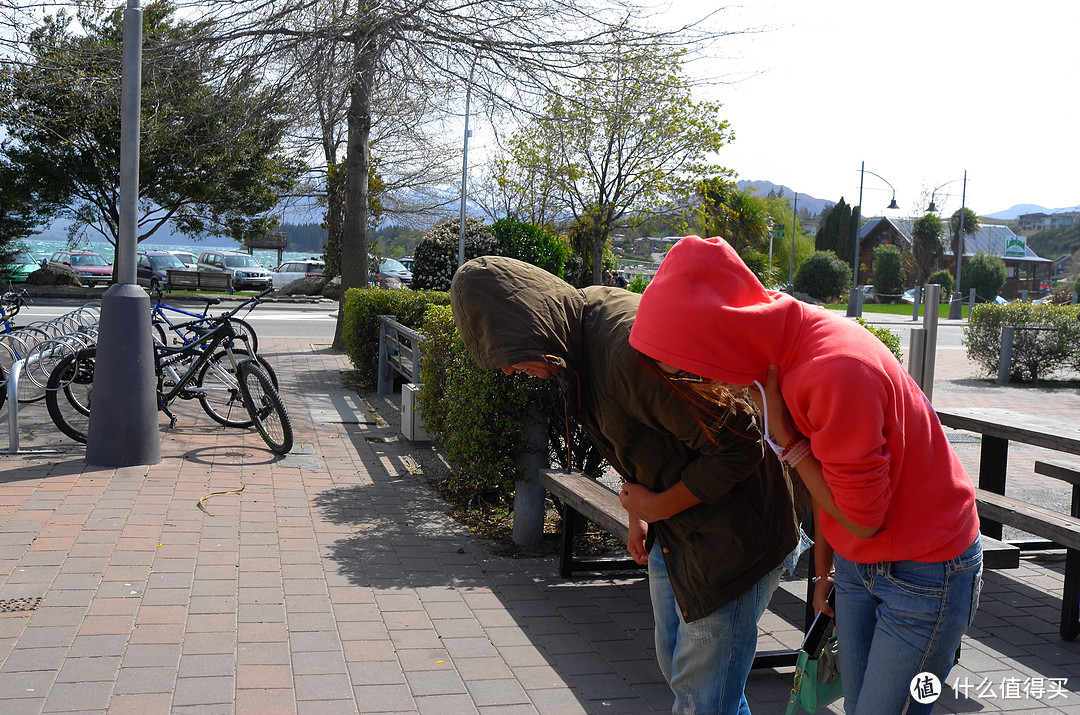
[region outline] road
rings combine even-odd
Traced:
[[[280,303],[268,302],[262,303],[248,314],[243,311],[238,315],[253,325],[260,336],[273,337],[292,337],[318,339],[328,342],[333,338],[338,307],[337,302],[326,301],[317,303]],[[82,301],[46,299],[34,299],[33,303],[23,308],[16,319],[16,325],[23,326],[56,318],[82,305]],[[234,305],[226,302],[211,312],[222,312]]]

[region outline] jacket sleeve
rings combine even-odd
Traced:
[[[655,429],[668,433],[682,444],[692,456],[682,469],[681,478],[685,486],[698,498],[707,503],[715,503],[721,500],[740,482],[754,475],[764,456],[764,446],[750,416],[745,414],[729,417],[724,424],[706,421],[707,431],[686,402],[666,383],[658,380],[656,385],[642,391],[641,399],[637,401],[636,418]]]

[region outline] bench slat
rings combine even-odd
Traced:
[[[1080,549],[1080,519],[1075,518],[1015,499],[983,490],[976,490],[976,500],[980,516],[989,519],[1010,525],[1027,532],[1050,539],[1067,548]]]
[[[580,473],[566,473],[553,470],[539,470],[540,483],[550,492],[579,513],[613,535],[620,538],[625,542],[628,536],[629,524],[629,516],[622,507],[617,494],[600,483]]]
[[[1080,465],[1071,464],[1053,461],[1041,461],[1037,460],[1034,464],[1034,470],[1036,473],[1058,479],[1069,483],[1075,486],[1080,485]]]

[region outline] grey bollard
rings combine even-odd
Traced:
[[[922,390],[924,379],[923,373],[925,362],[926,329],[922,328],[912,328],[910,332],[910,342],[908,362],[908,373]]]
[[[918,321],[920,304],[922,299],[922,286],[916,286],[913,290],[913,308],[912,321]]]
[[[926,289],[925,302],[928,307],[924,312],[925,344],[923,352],[922,380],[921,387],[928,400],[932,400],[932,396],[935,373],[937,336],[939,314],[935,306],[939,306],[941,286],[937,284],[927,284]]]
[[[1021,302],[1025,303],[1029,302],[1029,294],[1028,290],[1022,290],[1021,293],[1021,298],[1020,296]]]
[[[517,459],[517,466],[523,474],[523,478],[515,482],[514,506],[512,530],[512,538],[515,544],[524,548],[533,548],[539,545],[542,539],[545,509],[545,490],[539,481],[537,472],[550,466],[548,450],[548,440],[547,427],[542,410],[537,402],[533,401],[529,405],[525,419],[525,442]]]
[[[1010,380],[1012,353],[1015,330],[1013,326],[1004,326],[1002,330],[997,383],[1003,385],[1008,384]]]

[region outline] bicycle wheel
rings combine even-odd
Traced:
[[[76,441],[83,443],[87,441],[96,354],[96,348],[83,349],[61,360],[55,367],[50,375],[45,393],[45,400],[49,414],[56,426],[66,435]]]
[[[237,346],[238,348],[242,347],[254,355],[258,353],[258,339],[254,329],[250,324],[242,319],[233,317],[231,321],[235,333],[238,339],[246,344],[243,346]]]
[[[267,374],[257,362],[249,359],[238,364],[238,370],[243,398],[254,423],[261,436],[274,453],[285,455],[293,448],[293,433],[291,423],[279,394],[274,388]]]
[[[0,366],[0,407],[1,409],[7,399],[7,390],[8,386],[7,382],[8,378],[8,374],[1,364]]]
[[[241,348],[234,348],[233,352],[238,362],[241,360],[249,358],[256,360],[270,378],[274,389],[280,391],[280,386],[276,372],[272,367],[268,361],[261,356],[257,355],[252,355],[248,350]]]
[[[198,398],[205,412],[213,419],[224,426],[245,428],[252,426],[253,422],[244,404],[239,382],[226,352],[220,350],[205,363],[195,382]]]

